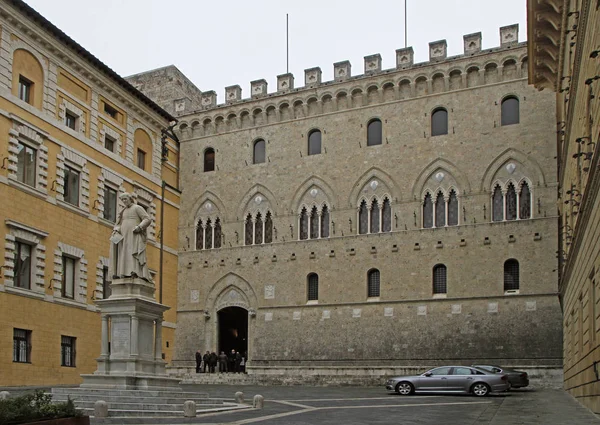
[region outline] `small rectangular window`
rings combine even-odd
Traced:
[[[75,281],[75,268],[77,261],[76,259],[63,255],[62,260],[63,269],[62,270],[62,287],[61,291],[62,297],[74,299]]]
[[[105,187],[104,192],[104,218],[109,221],[116,222],[117,206],[117,191],[110,187]]]
[[[61,366],[70,367],[76,367],[75,361],[76,349],[75,351],[76,345],[76,338],[68,336],[61,336]]]
[[[65,122],[66,126],[74,130],[76,129],[76,125],[78,117],[78,116],[68,111],[65,114]]]
[[[30,289],[31,281],[31,262],[32,246],[28,244],[17,241],[15,242],[14,271],[14,280],[15,286],[26,289]]]
[[[30,104],[32,103],[32,97],[31,95],[33,87],[33,82],[24,77],[21,74],[19,77],[19,89],[18,94],[20,99]]]
[[[104,147],[108,150],[114,153],[115,151],[115,140],[110,137],[111,136],[106,135],[105,138],[104,143]]]
[[[67,166],[66,165],[64,172],[64,200],[72,205],[79,206],[79,189],[80,173],[77,171]]]
[[[36,173],[36,163],[37,151],[34,149],[23,143],[19,142],[17,148],[17,180],[30,186],[35,187]]]
[[[104,112],[111,117],[116,120],[118,115],[118,111],[113,107],[110,105],[106,103],[104,103]]]
[[[13,362],[27,363],[31,363],[31,330],[27,330],[15,328],[13,330]]]
[[[137,151],[137,165],[139,169],[145,170],[146,154],[143,150],[139,149]]]

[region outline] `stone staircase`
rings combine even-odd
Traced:
[[[181,389],[159,388],[144,390],[131,390],[88,388],[74,387],[76,388],[52,388],[53,401],[64,402],[69,398],[74,401],[75,405],[89,416],[92,424],[131,424],[188,423],[194,418],[184,417],[184,401],[192,401],[196,402],[196,414],[200,415],[208,413],[250,408],[250,406],[227,402],[220,399],[209,398],[208,393],[188,392]],[[108,416],[101,418],[94,417],[94,404],[100,400],[105,401],[108,406]]]

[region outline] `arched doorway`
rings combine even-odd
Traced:
[[[238,307],[227,307],[222,309],[218,313],[218,350],[228,353],[233,349],[243,354],[248,352],[248,310]]]

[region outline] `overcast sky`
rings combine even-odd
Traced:
[[[239,83],[244,99],[250,95],[250,81],[265,78],[269,85],[269,92],[276,91],[276,76],[286,72],[286,13],[289,13],[289,70],[294,74],[296,87],[304,86],[304,69],[319,66],[323,72],[323,81],[332,80],[334,62],[351,60],[353,75],[363,74],[363,56],[381,53],[384,69],[395,67],[395,50],[404,47],[404,0],[303,0],[299,1],[249,0],[208,1],[203,0],[25,0],[30,5],[77,42],[123,77],[174,63],[201,91],[216,90],[219,104],[224,100],[224,87]],[[520,27],[519,41],[526,40],[526,0],[408,0],[408,46],[413,46],[416,62],[428,61],[428,42],[447,39],[449,55],[461,54],[463,50],[462,35],[482,31],[484,49],[499,46],[499,27],[518,23]]]

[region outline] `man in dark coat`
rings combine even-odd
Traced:
[[[203,359],[203,372],[206,373],[209,366],[210,354],[211,353],[207,350],[202,359]]]
[[[224,351],[221,351],[221,353],[219,356],[219,372],[221,373],[228,372],[228,358]]]
[[[213,351],[214,352],[211,352],[209,359],[209,373],[215,373],[215,370],[218,362],[218,358],[217,354]]]
[[[241,371],[241,366],[242,356],[240,352],[236,352],[235,363],[235,371],[236,373],[240,373]]]
[[[229,372],[233,373],[234,372],[235,372],[236,352],[233,348],[229,354],[228,359]]]
[[[198,350],[195,355],[196,365],[196,373],[200,373],[202,358],[202,354],[200,350]]]

